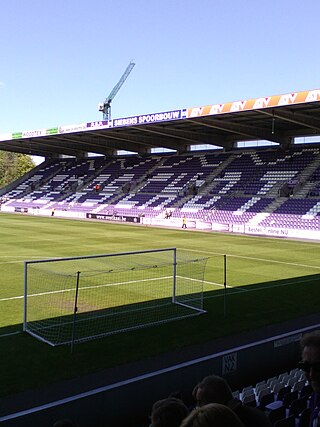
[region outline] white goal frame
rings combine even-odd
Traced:
[[[72,344],[117,333],[159,324],[201,314],[206,312],[203,308],[203,276],[207,258],[196,259],[189,256],[178,256],[176,247],[146,250],[85,256],[34,260],[24,262],[24,311],[23,330],[36,338],[53,346],[64,344]],[[134,278],[138,276],[140,271],[147,275],[145,279],[137,279],[136,283],[146,282],[146,286],[156,290],[157,278],[151,278],[150,271],[166,271],[161,280],[159,287],[165,282],[171,296],[150,298],[148,302],[152,301],[152,309],[144,308],[144,313],[150,312],[150,319],[144,320],[137,317],[133,320],[137,323],[121,325],[115,329],[98,331],[97,333],[77,335],[78,330],[85,325],[86,321],[82,319],[78,309],[79,301],[79,289],[83,294],[83,290],[89,287],[80,288],[84,275],[98,276],[107,278],[113,274],[121,274],[125,268],[129,278],[131,273]],[[69,328],[67,337],[60,337],[52,338],[45,332],[57,328],[56,322],[59,316],[54,317],[55,310],[50,311],[50,303],[54,304],[54,309],[63,304],[61,293],[69,292],[70,297],[68,301],[69,306],[68,319]],[[171,307],[172,312],[152,319],[152,311],[158,310],[157,301],[161,304],[162,300],[166,300],[166,305],[176,306],[175,310]],[[78,267],[94,262],[103,263],[103,268],[94,272],[87,270],[80,271]],[[71,288],[55,290],[54,286],[61,276],[66,277],[71,284]],[[38,313],[37,306],[35,301],[38,296],[42,306],[47,305],[48,309],[48,319]],[[112,259],[116,259],[115,263],[122,259],[126,261],[128,257],[128,265],[124,262],[126,266],[108,270],[108,265],[113,263]],[[108,291],[109,286],[113,287],[113,290],[124,283],[131,283],[135,286],[135,280],[124,282],[97,286],[97,288],[105,287],[104,297]],[[65,266],[70,264],[73,271],[67,273],[62,270],[54,271],[55,266]],[[39,280],[33,279],[34,274],[37,278],[38,271],[43,270],[48,276]],[[87,316],[98,312],[101,318],[101,308],[86,312]],[[194,276],[194,265],[199,265],[199,273],[197,277]],[[137,256],[140,263],[130,268],[129,259],[133,264]],[[125,300],[121,304],[121,308],[133,305]],[[106,315],[112,320],[112,316],[119,315],[115,308],[114,313]],[[98,318],[90,317],[89,321],[93,323]],[[94,296],[95,287],[91,286],[90,290]],[[130,310],[126,313],[130,316],[134,310]],[[50,285],[51,276],[53,285],[51,290]],[[142,304],[138,299],[134,304]],[[184,276],[190,273],[191,277]],[[172,304],[167,304],[170,299]],[[155,261],[158,265],[152,265]],[[60,317],[66,318],[66,314]],[[142,303],[146,305],[146,300]]]

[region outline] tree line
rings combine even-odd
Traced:
[[[36,166],[31,157],[31,156],[24,154],[8,152],[4,151],[0,151],[0,189],[23,175]]]

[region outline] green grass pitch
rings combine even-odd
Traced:
[[[318,312],[320,301],[320,243],[314,242],[170,229],[65,219],[37,217],[1,213],[0,219],[0,350],[2,354],[0,392],[2,396],[61,380],[101,370],[105,368],[165,352],[179,349],[188,345],[211,340],[223,334],[228,335],[297,317]],[[119,334],[77,345],[71,355],[69,346],[51,347],[22,332],[23,310],[23,261],[51,258],[102,254],[162,248],[175,247],[179,250],[187,251],[197,257],[209,257],[204,279],[205,289],[204,306],[207,313],[200,316]],[[223,254],[227,260],[227,287],[224,293]]]

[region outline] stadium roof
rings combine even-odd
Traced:
[[[118,150],[125,150],[144,154],[150,152],[151,148],[163,148],[175,150],[181,153],[187,151],[190,145],[211,144],[229,150],[235,147],[238,141],[251,141],[266,140],[276,143],[285,147],[289,145],[294,137],[307,137],[320,135],[320,89],[221,104],[208,105],[201,107],[187,108],[164,112],[103,121],[92,122],[75,125],[5,134],[0,134],[0,150],[16,152],[47,157],[54,157],[59,154],[81,157],[87,152],[108,155],[112,155]]]

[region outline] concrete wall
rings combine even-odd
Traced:
[[[224,376],[229,382],[233,390],[240,389],[245,386],[292,369],[300,358],[299,339],[303,333],[320,327],[316,324],[314,328],[305,328],[292,333],[273,337],[263,341],[250,343],[246,345],[183,363],[120,382],[107,385],[98,389],[57,402],[52,402],[42,407],[33,408],[23,413],[12,414],[7,417],[0,417],[1,427],[23,427],[27,426],[38,427],[51,426],[56,419],[69,417],[77,421],[80,427],[100,427],[125,426],[140,427],[148,425],[148,417],[152,405],[156,400],[167,397],[172,391],[180,391],[187,404],[191,403],[191,393],[195,384],[205,376],[213,373]]]

